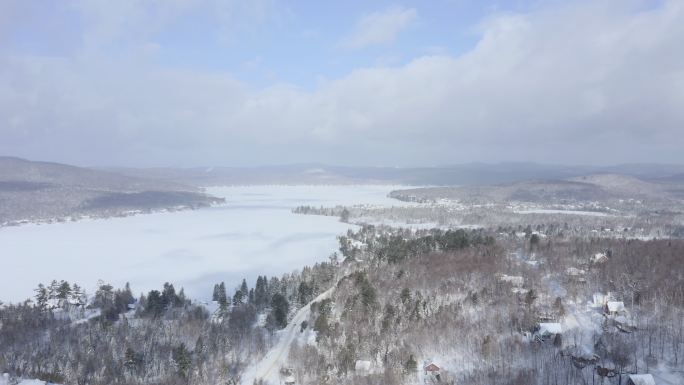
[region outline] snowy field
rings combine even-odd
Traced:
[[[279,275],[318,261],[323,261],[338,248],[336,237],[354,226],[339,222],[335,217],[291,214],[291,209],[299,205],[324,206],[364,204],[398,206],[407,204],[386,197],[388,192],[402,186],[242,186],[210,188],[208,193],[227,198],[227,205],[193,211],[151,214],[109,219],[87,220],[75,222],[0,228],[0,301],[17,302],[30,297],[39,282],[48,283],[54,279],[78,283],[92,293],[97,281],[101,279],[119,288],[129,281],[135,294],[158,288],[166,281],[174,283],[177,289],[183,287],[190,298],[207,299],[215,282],[225,281],[230,290],[244,277],[253,282],[257,275]]]
[[[601,217],[605,217],[610,215],[604,212],[591,211],[571,210],[544,209],[531,209],[527,210],[517,210],[513,212],[520,214],[555,214],[578,215],[590,216]]]

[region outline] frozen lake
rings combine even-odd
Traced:
[[[257,275],[279,275],[325,259],[338,248],[336,237],[354,226],[342,223],[333,217],[291,214],[291,209],[299,205],[325,206],[363,204],[398,206],[406,204],[386,197],[387,193],[400,186],[240,186],[209,188],[209,193],[226,198],[226,205],[201,210],[150,214],[127,217],[52,224],[28,225],[0,229],[0,301],[17,302],[30,297],[38,283],[48,283],[54,279],[78,283],[92,293],[97,281],[101,279],[118,287],[129,281],[135,294],[159,288],[167,281],[184,288],[188,297],[207,299],[215,282],[225,281],[230,293],[244,276],[252,286]]]

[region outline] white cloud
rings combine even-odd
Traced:
[[[684,162],[680,147],[684,137],[684,51],[680,50],[684,32],[684,3],[669,1],[654,9],[641,10],[613,1],[548,8],[525,14],[495,14],[480,25],[481,38],[475,47],[461,56],[439,55],[420,57],[403,66],[360,69],[338,79],[324,81],[313,91],[282,84],[256,90],[232,78],[228,73],[162,70],[153,63],[134,58],[113,62],[87,56],[65,59],[0,55],[0,153],[81,163],[166,164],[231,164],[321,161],[336,163],[400,164],[514,160],[572,163],[648,161]]]
[[[357,49],[364,48],[370,46],[383,44],[391,42],[395,40],[398,34],[408,28],[417,19],[417,13],[415,9],[395,6],[382,11],[368,14],[360,18],[349,35],[342,39],[341,44],[344,48]]]

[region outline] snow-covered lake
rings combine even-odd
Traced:
[[[386,193],[401,186],[242,186],[209,188],[208,193],[227,198],[227,205],[199,210],[52,224],[28,225],[0,229],[0,301],[15,302],[31,297],[38,283],[48,283],[54,279],[75,282],[92,292],[99,278],[119,288],[129,281],[136,294],[159,288],[166,281],[174,283],[177,289],[184,287],[187,295],[193,298],[207,299],[215,282],[225,281],[231,291],[244,276],[252,286],[257,275],[279,275],[318,261],[323,261],[338,248],[336,237],[353,227],[332,217],[292,214],[291,209],[299,205],[327,206],[361,204],[400,206],[406,203],[388,198]]]

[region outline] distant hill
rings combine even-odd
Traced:
[[[58,220],[74,216],[106,216],[121,215],[134,210],[141,211],[183,207],[199,207],[209,205],[219,200],[203,193],[198,188],[173,182],[121,175],[113,172],[78,167],[55,163],[31,161],[12,157],[0,157],[0,226],[23,221],[35,221]]]
[[[199,186],[242,184],[351,184],[358,183],[424,185],[444,186],[498,184],[529,180],[560,180],[594,174],[615,174],[632,176],[644,179],[668,177],[679,173],[684,175],[684,166],[674,165],[653,165],[643,164],[611,166],[605,167],[583,166],[546,165],[531,163],[499,163],[493,164],[471,163],[467,164],[444,166],[403,168],[385,167],[350,167],[307,164],[276,166],[242,167],[167,168],[132,169],[128,168],[115,168],[110,170],[121,174],[149,179],[172,181]]]
[[[488,185],[470,185],[447,187],[437,187],[410,189],[393,191],[390,196],[398,199],[410,201],[436,201],[441,199],[456,200],[467,203],[481,204],[492,203],[523,202],[543,204],[552,204],[586,202],[598,202],[638,200],[647,202],[664,204],[681,200],[684,196],[684,184],[666,183],[650,180],[641,179],[632,176],[615,174],[594,174],[564,179],[550,180],[534,180]]]

